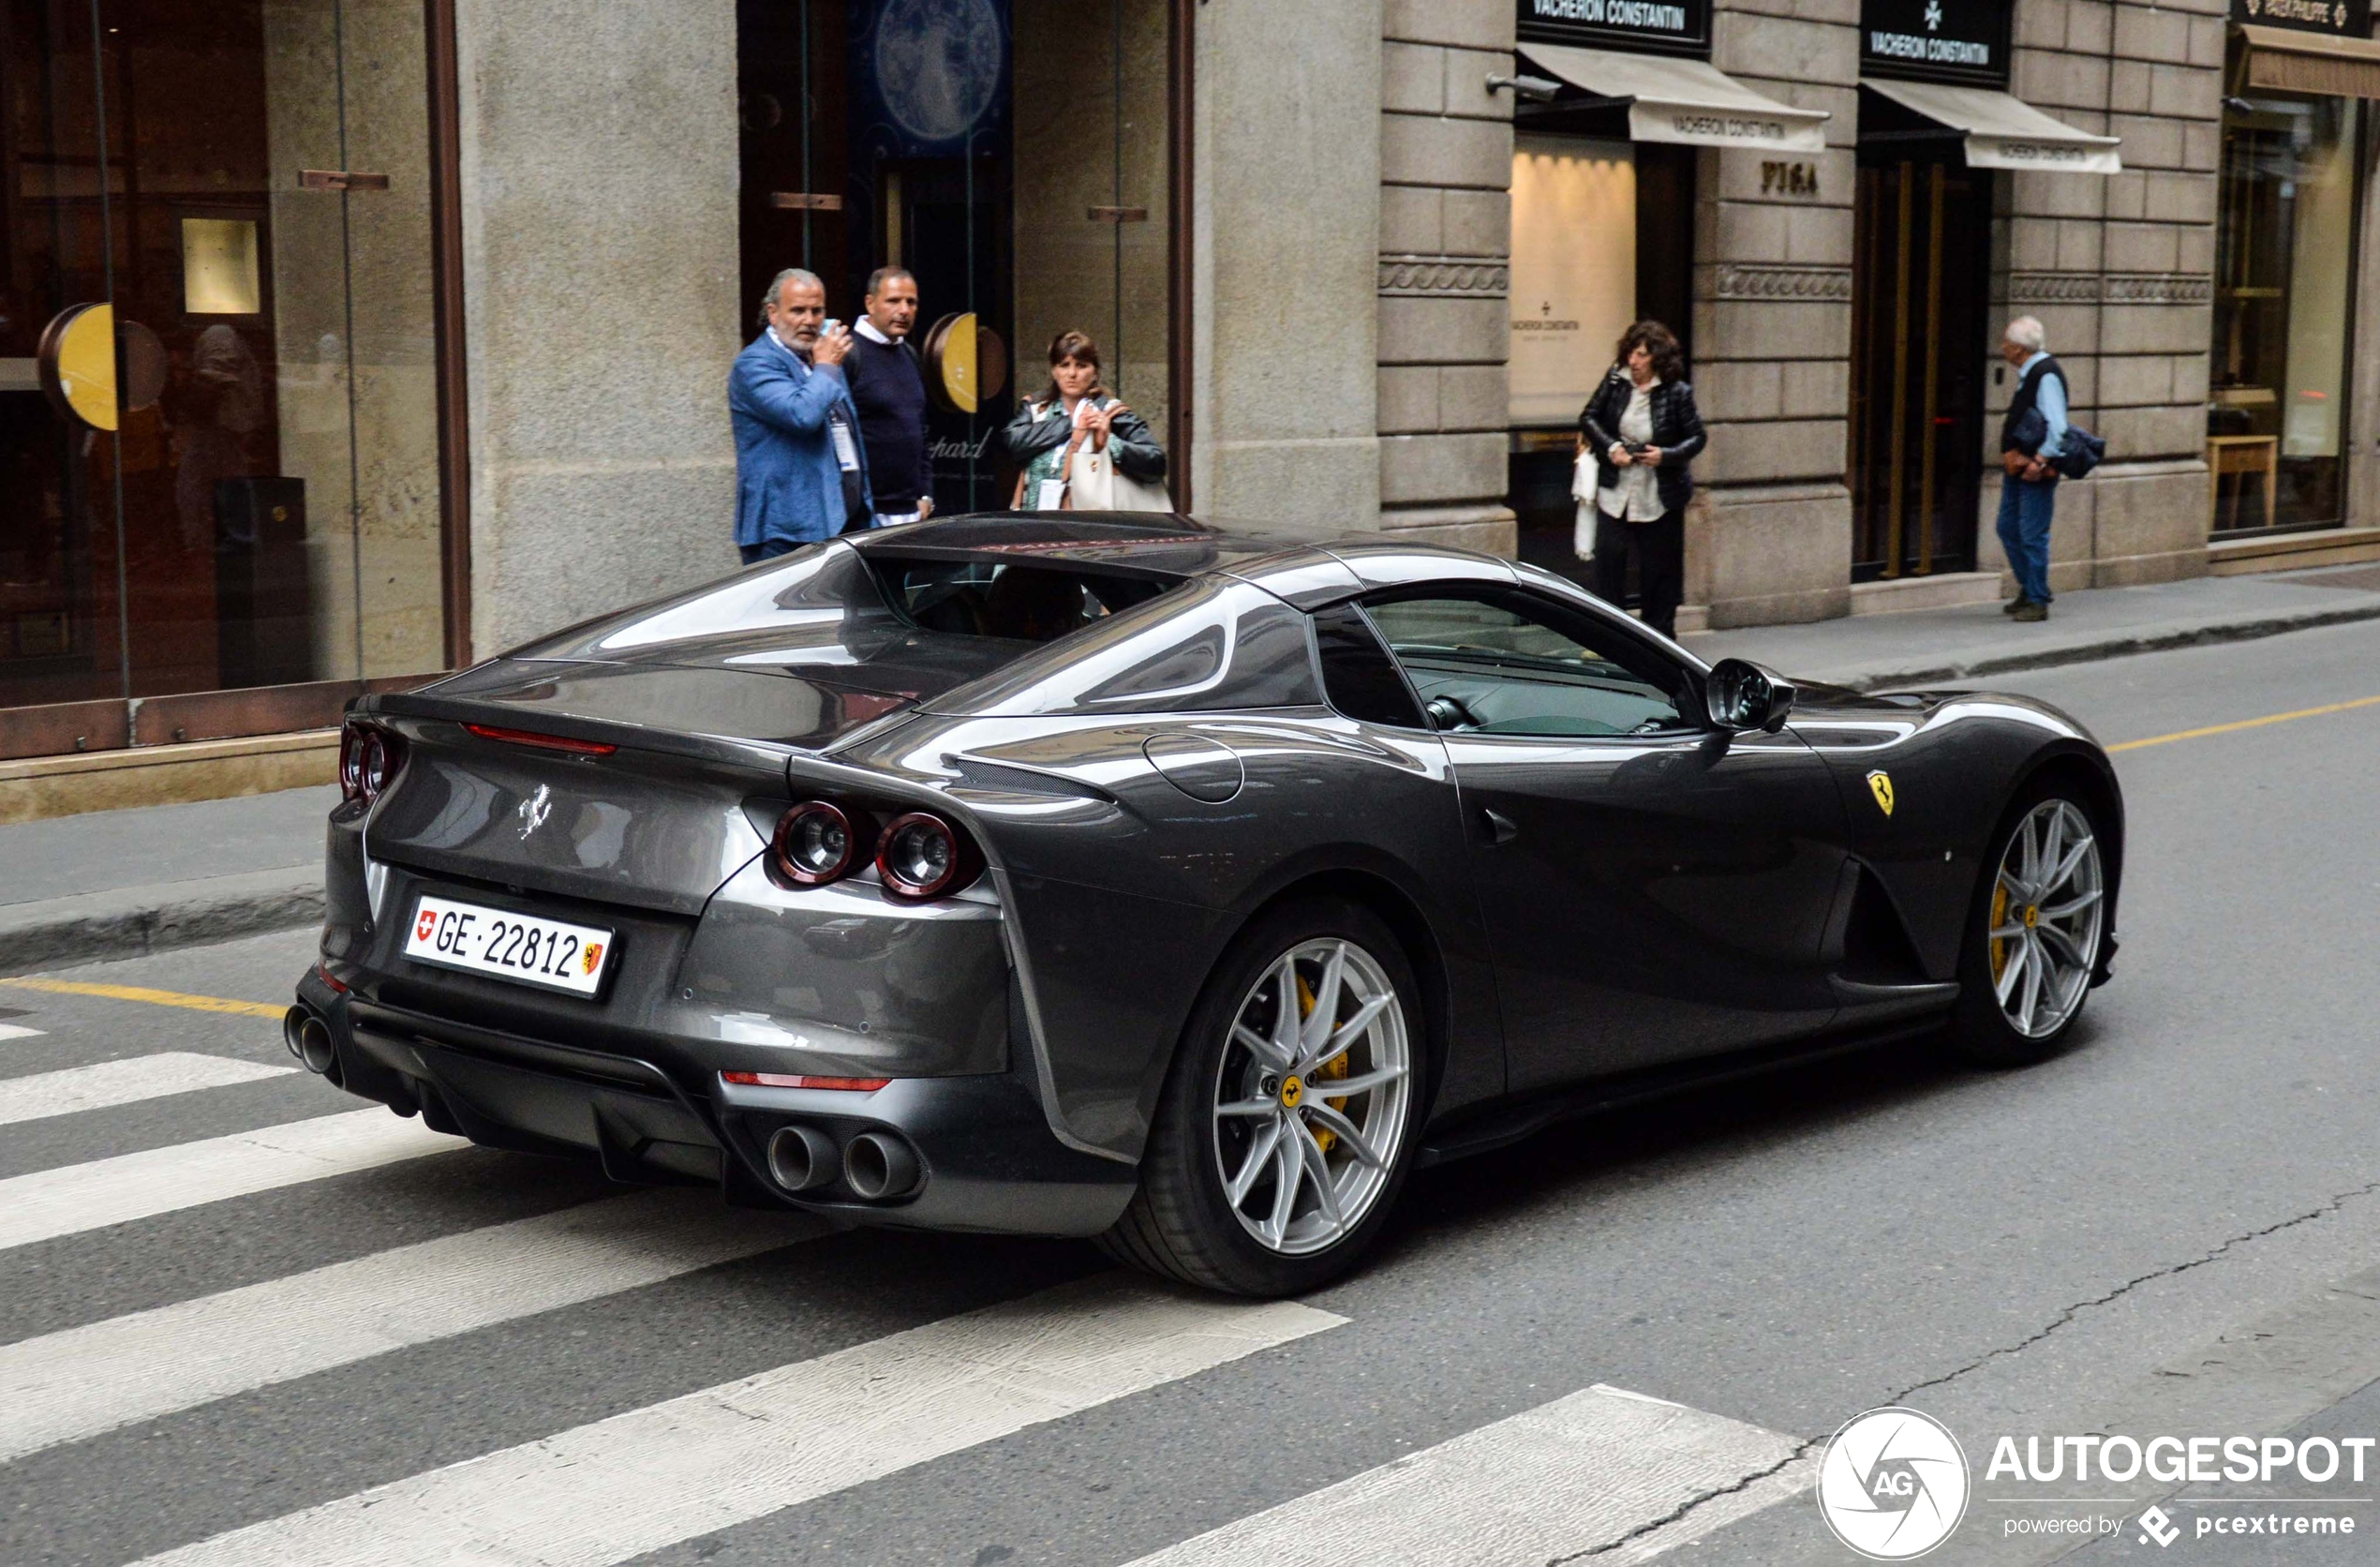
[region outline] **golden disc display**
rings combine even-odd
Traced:
[[[924,355],[929,391],[936,402],[951,411],[972,415],[1004,389],[1007,377],[1007,353],[1003,338],[970,311],[942,317],[925,336]]]
[[[39,375],[43,388],[60,411],[97,430],[115,431],[119,426],[115,322],[112,305],[101,303],[73,306],[57,316],[44,332],[38,350]]]

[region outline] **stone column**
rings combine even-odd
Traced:
[[[1514,515],[1506,503],[1510,415],[1506,375],[1510,242],[1511,99],[1487,91],[1488,75],[1511,73],[1515,20],[1511,0],[1393,0],[1387,6],[1383,63],[1378,270],[1380,488],[1383,528],[1420,530],[1435,540],[1510,556],[1516,547]]]
[[[1376,525],[1380,502],[1376,378],[1378,328],[1374,310],[1379,208],[1381,0],[1269,0],[1200,7],[1197,20],[1192,428],[1194,503],[1201,515],[1272,523],[1323,534]]]
[[[2114,176],[2016,172],[2000,180],[2004,243],[1997,243],[1993,338],[2009,316],[2030,313],[2044,321],[2049,348],[2068,372],[2076,420],[2108,440],[2107,462],[2089,481],[2062,485],[2052,540],[2052,590],[2170,580],[2205,574],[2209,487],[2204,448],[2225,0],[2180,0],[2159,6],[2130,0],[2018,0],[2011,92],[2076,128],[2120,136],[2124,172]],[[1977,564],[1986,570],[2005,563],[1993,525],[1999,501],[1998,427],[2016,379],[2001,368],[1989,382]]]
[[[469,414],[474,648],[483,656],[579,619],[699,582],[733,569],[734,457],[724,383],[755,303],[736,298],[738,258],[736,14],[730,0],[640,0],[592,7],[578,0],[457,0]]]
[[[1734,148],[1704,150],[1698,161],[1693,378],[1711,443],[1695,467],[1701,486],[1688,523],[1687,605],[1679,617],[1681,630],[1841,617],[1849,610],[1852,516],[1845,472],[1857,124],[1857,0],[1813,0],[1790,5],[1721,4],[1714,14],[1714,65],[1782,103],[1827,112],[1825,152],[1797,156]],[[1762,179],[1763,164],[1781,161],[1815,163],[1816,192]]]

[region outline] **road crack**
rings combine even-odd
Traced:
[[[2353,1201],[2380,1193],[2379,1180],[2334,1195],[2312,1209],[2275,1223],[2232,1236],[2198,1256],[2136,1276],[2105,1293],[2065,1306],[2045,1325],[2014,1344],[1996,1347],[1952,1370],[1889,1395],[1878,1408],[1900,1405],[1919,1394],[1943,1387],[2000,1359],[2021,1353],[2075,1322],[2082,1313],[2107,1306],[2144,1285],[2178,1276],[2215,1262],[2235,1248],[2334,1215]],[[1822,1436],[1805,1439],[1782,1459],[1727,1485],[1700,1492],[1670,1512],[1632,1529],[1614,1540],[1570,1555],[1550,1559],[1545,1567],[1555,1567],[1613,1553],[1645,1536],[1677,1524],[1711,1502],[1740,1493],[1804,1460],[1828,1439]]]
[[[2065,1307],[2046,1325],[2015,1344],[1994,1348],[1957,1368],[1901,1391],[1888,1401],[1896,1405],[1917,1394],[1941,1387],[2000,1358],[2022,1352],[2074,1322],[2082,1312],[2105,1306],[2144,1285],[2178,1276],[2212,1263],[2236,1247],[2329,1216],[2356,1199],[2380,1193],[2380,1180],[2335,1195],[2311,1210],[2275,1223],[2230,1237],[2203,1254],[2131,1278],[2105,1293]]]
[[[1567,1563],[1591,1559],[1619,1550],[1637,1540],[1675,1524],[1712,1501],[1741,1493],[1805,1459],[1825,1438],[1811,1438],[1802,1440],[1792,1451],[1770,1466],[1748,1474],[1727,1485],[1712,1488],[1690,1498],[1670,1513],[1641,1525],[1609,1542],[1571,1555],[1549,1559],[1545,1567],[1563,1567]]]

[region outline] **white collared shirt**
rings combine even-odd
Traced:
[[[1605,515],[1629,522],[1643,523],[1659,519],[1663,514],[1654,469],[1640,462],[1615,470],[1615,485],[1599,490],[1598,506]],[[1645,386],[1630,385],[1630,397],[1620,418],[1616,433],[1622,441],[1649,445],[1654,435],[1649,397],[1659,382]]]

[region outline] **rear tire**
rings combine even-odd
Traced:
[[[1961,989],[1946,1041],[1955,1053],[1972,1064],[1999,1068],[2036,1064],[2059,1053],[2082,1011],[2105,947],[2109,894],[2101,823],[2092,803],[2079,791],[2053,782],[2034,784],[2020,793],[1992,836],[1963,940],[1958,976]]]
[[[1423,1108],[1426,1057],[1420,988],[1397,939],[1378,918],[1357,903],[1335,898],[1300,901],[1266,914],[1241,935],[1217,964],[1187,1022],[1157,1107],[1135,1199],[1100,1245],[1116,1260],[1166,1277],[1228,1293],[1273,1298],[1316,1290],[1351,1269],[1377,1234],[1409,1172]],[[1331,1093],[1333,1082],[1362,1085],[1352,1095]]]

